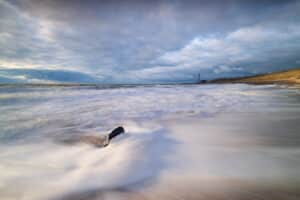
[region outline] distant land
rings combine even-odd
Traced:
[[[256,75],[252,76],[242,77],[228,78],[224,78],[216,79],[208,81],[208,83],[239,83],[258,84],[300,84],[300,69],[295,69],[291,70],[276,72],[265,74]]]
[[[201,80],[197,83],[202,84],[215,84],[236,83],[259,84],[300,84],[300,66],[298,69],[294,69],[264,74],[253,75],[249,76],[245,76],[226,78],[221,78],[209,80]],[[158,83],[146,84],[115,84],[91,82],[90,83],[82,82],[84,83],[77,82],[79,83],[73,82],[62,82],[42,83],[44,82],[38,83],[0,83],[0,87],[63,87],[86,86],[90,86],[98,88],[105,88],[132,87],[141,85],[145,86],[158,85],[168,85],[187,84],[187,85],[191,84],[195,84],[195,82],[191,83],[164,83],[156,84]]]

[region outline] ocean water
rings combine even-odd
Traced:
[[[24,200],[51,199],[76,199],[73,194],[84,194],[90,191],[141,191],[147,189],[162,188],[177,181],[197,188],[197,182],[206,179],[230,179],[251,181],[255,184],[281,183],[287,187],[293,186],[300,181],[300,89],[291,87],[271,85],[261,86],[239,84],[229,85],[164,85],[118,86],[74,86],[70,87],[4,86],[0,87],[0,199],[20,199]],[[113,141],[107,148],[96,148],[87,144],[66,145],[60,141],[75,136],[105,134],[121,124],[127,132]],[[121,199],[108,192],[108,196],[98,199]]]

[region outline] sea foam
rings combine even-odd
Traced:
[[[185,86],[177,86],[163,86],[119,88],[109,89],[81,88],[20,89],[13,91],[6,89],[0,93],[0,124],[1,128],[0,143],[0,199],[21,199],[28,200],[64,198],[71,194],[83,193],[87,191],[147,188],[157,184],[167,186],[170,180],[186,183],[193,179],[200,179],[204,177],[233,178],[252,180],[275,180],[281,182],[298,177],[300,163],[294,160],[300,155],[298,146],[281,147],[272,145],[278,141],[284,145],[280,135],[269,136],[254,133],[265,129],[264,125],[257,122],[250,123],[251,119],[262,119],[270,122],[297,117],[300,111],[295,90],[270,86],[229,85]],[[113,127],[123,125],[127,133],[114,139],[107,148],[96,148],[87,144],[67,145],[57,142],[62,138],[74,135],[107,134]],[[292,138],[292,129],[286,129]],[[287,116],[282,114],[276,118],[277,114],[286,112]],[[289,145],[293,145],[290,141],[284,140]],[[231,117],[221,117],[227,114]],[[264,115],[273,117],[263,118]],[[164,185],[162,180],[167,180]]]

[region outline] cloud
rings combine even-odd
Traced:
[[[221,73],[225,73],[235,71],[242,71],[242,68],[240,67],[230,67],[225,65],[221,65],[216,67],[215,67],[213,71],[213,72],[217,74]]]
[[[189,69],[193,70],[211,69],[213,72],[218,73],[232,71],[239,71],[243,69],[250,71],[266,71],[273,67],[277,68],[286,67],[282,61],[287,62],[287,64],[295,63],[300,56],[295,52],[300,52],[300,24],[287,24],[279,27],[273,26],[266,27],[262,25],[258,25],[247,27],[243,27],[227,34],[222,37],[217,37],[213,36],[209,37],[197,37],[191,41],[181,49],[175,51],[167,52],[160,57],[157,61],[157,63],[163,63],[166,65],[172,65],[179,70]],[[169,71],[167,67],[165,71]],[[160,73],[164,73],[162,69]],[[261,66],[264,68],[259,69]]]
[[[125,82],[161,82],[193,80],[195,74],[200,72],[205,73],[208,77],[221,76],[228,74],[234,75],[241,73],[271,71],[294,66],[299,59],[299,37],[300,5],[299,1],[236,1],[232,0],[220,1],[180,1],[162,0],[148,1],[144,0],[106,1],[86,0],[88,1],[70,0],[63,1],[57,0],[16,0],[12,1],[0,0],[0,68],[75,71],[106,81],[114,83]],[[224,70],[223,66],[227,66],[228,70]]]
[[[75,71],[78,66],[82,65],[82,62],[71,54],[70,54],[69,50],[65,49],[62,44],[57,42],[54,36],[53,29],[54,25],[52,23],[45,20],[40,20],[35,18],[20,10],[11,4],[5,1],[1,1],[0,6],[0,24],[1,30],[0,37],[0,63],[2,67],[13,68],[17,67],[28,68],[61,69],[72,68]]]

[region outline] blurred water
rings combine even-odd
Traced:
[[[300,93],[298,88],[270,85],[266,86],[236,85],[168,85],[138,86],[85,86],[61,87],[10,86],[0,87],[0,199],[49,199],[72,193],[88,191],[96,189],[111,189],[134,185],[148,187],[157,184],[162,186],[170,184],[167,180],[164,185],[164,177],[178,178],[184,182],[197,182],[204,177],[231,178],[254,181],[256,183],[266,181],[274,181],[291,184],[300,180],[300,148]],[[128,132],[106,148],[99,149],[83,144],[72,146],[67,146],[57,142],[58,139],[75,135],[106,133],[117,125],[123,125]]]
[[[297,108],[293,104],[291,96],[296,96],[294,91],[277,89],[272,86],[222,85],[209,85],[205,86],[189,85],[184,86],[178,85],[170,86],[156,86],[150,87],[143,86],[112,88],[112,89],[92,87],[6,87],[0,87],[0,141],[32,139],[38,137],[51,137],[63,134],[82,134],[93,131],[106,131],[123,122],[129,120],[141,121],[161,118],[176,117],[184,117],[187,115],[208,116],[220,112],[228,112],[237,111],[246,112],[254,109],[257,110],[268,111],[274,109],[280,109],[281,104],[286,104],[286,110],[289,106],[293,109]]]

